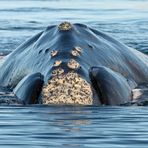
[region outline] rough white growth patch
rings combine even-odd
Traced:
[[[93,96],[90,84],[85,80],[78,75],[78,74],[73,72],[69,72],[69,73],[62,75],[56,76],[49,80],[48,84],[45,86],[44,87],[42,92],[43,98],[43,104],[68,104],[85,105],[92,105],[93,103]]]

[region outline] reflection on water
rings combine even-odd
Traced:
[[[91,147],[137,147],[147,147],[148,141],[148,112],[147,108],[141,107],[85,107],[51,106],[42,106],[18,107],[12,106],[14,107],[0,107],[0,146],[3,147],[51,147],[61,147],[65,148],[74,147],[82,148]]]

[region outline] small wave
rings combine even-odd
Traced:
[[[48,7],[48,8],[43,7],[45,8],[39,7],[31,7],[27,8],[23,8],[7,9],[0,9],[0,12],[30,12],[28,13],[35,12],[46,12],[44,11],[51,12],[49,11],[54,12],[68,11],[66,12],[71,11],[82,12],[86,11],[89,12],[87,11],[92,12],[114,12],[118,11],[116,12],[121,11],[130,11],[130,9],[122,9],[118,8],[114,9],[115,8],[109,9],[105,8],[101,9],[96,9],[98,8],[94,9],[86,8],[84,10],[83,6],[82,8],[68,8],[64,7],[66,8],[62,8],[58,7],[60,8],[56,8],[50,7],[52,8]]]
[[[12,30],[10,31],[17,30],[43,30],[45,28],[43,27],[33,27],[27,26],[29,27],[21,26],[17,26],[13,27],[9,27],[5,28],[6,27],[0,27],[0,30]]]

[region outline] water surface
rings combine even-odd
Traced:
[[[148,111],[146,107],[83,107],[51,106],[43,106],[21,107],[16,107],[0,107],[0,147],[37,147],[68,148],[72,147],[83,148],[114,147],[121,147],[136,148],[143,147],[147,148],[148,140]]]

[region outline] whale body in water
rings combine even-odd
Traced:
[[[5,57],[3,62],[0,67],[0,84],[1,88],[9,90],[16,99],[18,103],[25,104],[50,104],[83,105],[118,105],[127,104],[133,102],[137,102],[142,98],[147,98],[148,92],[148,56],[123,44],[117,40],[102,32],[83,24],[72,24],[68,22],[60,23],[62,24],[49,26],[44,30],[27,40],[11,53]],[[6,101],[11,103],[11,98]]]

